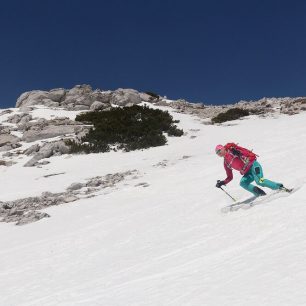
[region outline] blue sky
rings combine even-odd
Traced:
[[[0,107],[13,106],[21,92],[37,89],[47,90],[60,87],[70,88],[77,84],[89,84],[94,88],[106,89],[133,88],[142,91],[152,91],[173,99],[184,98],[190,101],[211,104],[233,103],[242,99],[251,100],[263,97],[306,96],[306,1],[299,0],[283,1],[250,1],[246,0],[212,1],[125,0],[53,0],[1,1],[0,9]]]

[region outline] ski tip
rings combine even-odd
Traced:
[[[284,191],[290,193],[295,189],[293,188],[287,188],[283,186],[283,187],[280,188],[281,191]]]

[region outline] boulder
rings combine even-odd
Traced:
[[[9,117],[8,116],[7,122],[11,123],[16,124],[20,123],[22,120],[22,123],[29,122],[31,119],[32,121],[32,116],[27,113],[21,113],[19,114],[15,114]]]
[[[84,105],[78,104],[79,105],[74,105],[74,106],[67,109],[71,110],[80,111],[85,110],[89,110],[90,107],[88,105]]]
[[[94,101],[90,107],[90,110],[93,111],[102,110],[108,108],[110,105],[108,103],[104,103],[99,101]]]
[[[147,102],[151,102],[155,100],[156,101],[159,99],[155,98],[152,96],[145,93],[140,93],[140,97],[142,101]]]
[[[43,101],[44,99],[48,99],[48,93],[47,91],[35,90],[34,91],[26,92],[21,95],[18,99],[16,105],[17,108],[22,106],[25,107],[36,105],[43,105]]]
[[[92,91],[92,87],[88,85],[76,85],[76,86],[68,90],[61,88],[53,89],[49,91],[44,91],[36,90],[24,93],[17,100],[16,106],[23,110],[31,110],[28,108],[38,105],[43,105],[49,107],[63,107],[69,110],[90,110],[101,109],[102,105],[95,102],[100,102],[106,104],[110,107],[112,103],[119,106],[124,106],[138,104],[144,101],[152,101],[153,97],[144,93],[140,94],[138,91],[131,89],[118,89],[115,91],[102,91],[98,89]],[[102,109],[107,108],[105,104]],[[92,107],[91,107],[94,103],[96,104]]]
[[[73,191],[78,190],[84,187],[85,185],[81,183],[73,183],[66,189],[69,191]]]
[[[42,100],[42,104],[47,107],[51,107],[49,108],[55,107],[55,108],[60,106],[60,103],[58,102],[53,101],[52,99],[48,98],[49,99],[44,99]]]
[[[112,96],[112,91],[105,91],[95,90],[91,95],[91,99],[93,102],[97,101],[110,105]]]
[[[57,141],[55,142],[47,143],[40,148],[36,153],[32,159],[27,162],[24,166],[25,167],[32,167],[36,165],[41,159],[48,158],[54,155],[58,155],[67,154],[70,152],[70,148],[66,145],[64,141]],[[33,146],[27,150],[29,150],[28,154],[32,154],[37,147]]]
[[[48,95],[49,99],[50,99],[55,102],[59,102],[58,103],[63,101],[65,97],[66,93],[66,90],[62,88],[56,88],[58,89],[54,89],[50,90],[49,94]]]
[[[39,152],[40,148],[40,145],[38,144],[34,144],[36,145],[33,145],[24,151],[23,154],[27,155],[29,155],[27,156],[32,155],[36,153]]]
[[[60,126],[56,125],[49,125],[40,130],[38,129],[31,129],[27,131],[25,131],[23,135],[22,140],[26,142],[33,142],[39,140],[61,136],[68,134],[74,134],[75,132],[75,126],[73,125],[64,125]]]
[[[138,104],[142,102],[139,92],[135,90],[131,89],[119,89],[115,91],[114,91],[111,99],[111,103],[115,105],[122,106],[126,106],[127,104],[132,105]]]
[[[11,134],[6,134],[6,133],[4,134],[0,134],[0,147],[1,147],[5,145],[11,144],[15,144],[19,142],[20,140],[20,138]]]

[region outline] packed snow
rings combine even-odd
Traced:
[[[306,112],[292,116],[282,115],[263,118],[253,116],[218,126],[203,124],[204,120],[190,115],[178,113],[167,107],[159,107],[170,112],[186,134],[179,138],[170,137],[166,146],[126,153],[114,152],[98,154],[50,157],[51,163],[40,168],[26,168],[22,166],[30,157],[21,157],[14,166],[0,168],[1,201],[5,201],[39,195],[43,192],[62,192],[73,182],[82,182],[92,177],[131,170],[137,170],[138,175],[129,177],[114,187],[101,190],[95,197],[79,200],[72,203],[51,207],[45,210],[51,217],[23,226],[17,226],[12,223],[0,223],[0,263],[0,306],[138,306],[269,305],[287,306],[306,305],[306,175],[304,163],[306,144]],[[257,153],[266,178],[281,182],[286,186],[296,188],[295,193],[275,195],[267,201],[224,214],[221,209],[232,203],[231,199],[215,186],[216,180],[225,178],[223,162],[214,152],[215,144],[235,142]],[[239,186],[240,174],[236,172],[233,180],[225,189],[237,199],[246,199],[250,194]],[[35,112],[48,119],[58,115],[55,111],[40,108]],[[62,174],[54,176],[47,176],[56,173]]]

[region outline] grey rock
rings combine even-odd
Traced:
[[[19,124],[25,124],[29,122],[33,119],[31,115],[27,114],[24,115],[26,116],[24,116],[20,119]]]
[[[23,213],[23,211],[18,209],[17,207],[13,207],[9,212],[8,216],[9,214],[9,216],[16,215],[22,215]]]
[[[42,102],[43,105],[48,107],[53,108],[53,107],[55,108],[60,106],[60,103],[58,102],[56,102],[50,99],[43,99]]]
[[[80,189],[84,187],[84,184],[80,183],[73,183],[66,189],[69,191],[79,190]]]
[[[36,145],[33,145],[24,151],[23,154],[27,155],[29,155],[27,156],[32,155],[36,153],[39,152],[40,148],[40,145],[38,144],[34,144]]]
[[[36,165],[38,161],[44,158],[42,154],[38,154],[36,155],[30,160],[25,164],[24,163],[24,167],[32,167]]]
[[[20,138],[11,134],[0,134],[0,147],[8,144],[15,144],[20,141]]]
[[[29,211],[15,224],[18,225],[24,225],[30,223],[35,222],[43,218],[51,217],[50,216],[50,215],[44,212],[36,211]]]
[[[10,134],[11,130],[12,132],[12,127],[4,126],[0,125],[0,134]]]
[[[105,91],[95,90],[91,95],[91,99],[94,103],[96,101],[104,103],[110,105],[112,96],[112,91]]]
[[[12,113],[13,111],[9,109],[5,109],[7,110],[4,110],[0,112],[0,116]]]
[[[71,109],[71,110],[80,111],[85,110],[89,110],[89,106],[88,105],[84,105],[78,104],[80,105],[76,105],[72,108]]]
[[[29,115],[25,113],[20,113],[22,114],[15,114],[9,117],[8,116],[7,122],[15,124],[19,123],[23,117],[25,117],[29,116]]]
[[[91,110],[93,111],[102,110],[109,107],[110,106],[109,104],[98,101],[94,101],[91,106],[90,109]]]
[[[63,201],[66,203],[74,202],[74,201],[78,200],[78,197],[77,197],[73,195],[69,195],[65,197],[64,197]]]
[[[154,96],[149,95],[145,93],[140,93],[140,99],[145,102],[151,102],[156,101],[159,99],[152,97]]]
[[[128,104],[133,105],[138,104],[142,102],[139,92],[135,91],[137,90],[129,89],[119,89],[114,92],[113,93],[111,100],[111,103],[120,106],[125,106]]]
[[[44,98],[45,99],[48,99],[48,93],[47,91],[35,90],[33,91],[27,92],[22,94],[17,100],[16,106],[17,108],[22,106],[25,107],[41,104],[42,106]]]
[[[12,157],[14,154],[11,152],[5,152],[7,153],[3,153],[2,156],[3,157]]]
[[[77,85],[71,89],[67,91],[66,96],[67,94],[67,98],[71,96],[89,95],[92,91],[92,87],[90,85],[84,84],[82,85]]]
[[[48,158],[54,155],[58,155],[67,154],[70,152],[70,148],[66,145],[64,141],[55,141],[57,142],[53,142],[44,144],[34,156],[34,157],[25,164],[24,167],[32,167],[37,165],[39,160],[43,159]],[[30,154],[34,152],[37,148],[38,147],[32,146],[29,151],[28,153]],[[38,163],[41,165],[48,164],[49,162],[47,161]]]
[[[44,160],[46,161],[38,162],[34,165],[38,166],[50,164],[50,161]]]
[[[62,88],[57,88],[59,89],[52,89],[49,93],[48,95],[49,99],[50,99],[55,102],[59,102],[58,103],[63,101],[65,97],[66,93],[66,90]]]
[[[11,161],[0,160],[0,166],[6,166],[7,167],[11,166],[17,162]]]
[[[32,129],[28,131],[26,131],[23,135],[22,140],[26,142],[33,142],[39,140],[56,137],[57,136],[62,136],[68,134],[74,134],[75,128],[75,126],[68,125],[66,126],[62,125],[64,126],[49,125],[51,126],[47,126],[40,130],[38,129]]]
[[[79,199],[77,195],[82,193],[82,197],[85,194],[92,194],[101,189],[114,186],[128,176],[133,175],[138,171],[132,170],[121,173],[109,174],[103,177],[95,177],[88,180],[87,184],[75,183],[70,186],[72,190],[61,193],[57,193],[45,192],[40,195],[42,196],[25,198],[7,202],[0,202],[0,221],[5,222],[14,222],[18,225],[28,224],[26,223],[34,222],[46,217],[51,217],[47,213],[39,211],[47,207],[67,203],[73,202]],[[96,187],[88,187],[86,191],[80,191],[78,190],[85,186],[96,185]],[[141,185],[145,187],[147,186]]]

